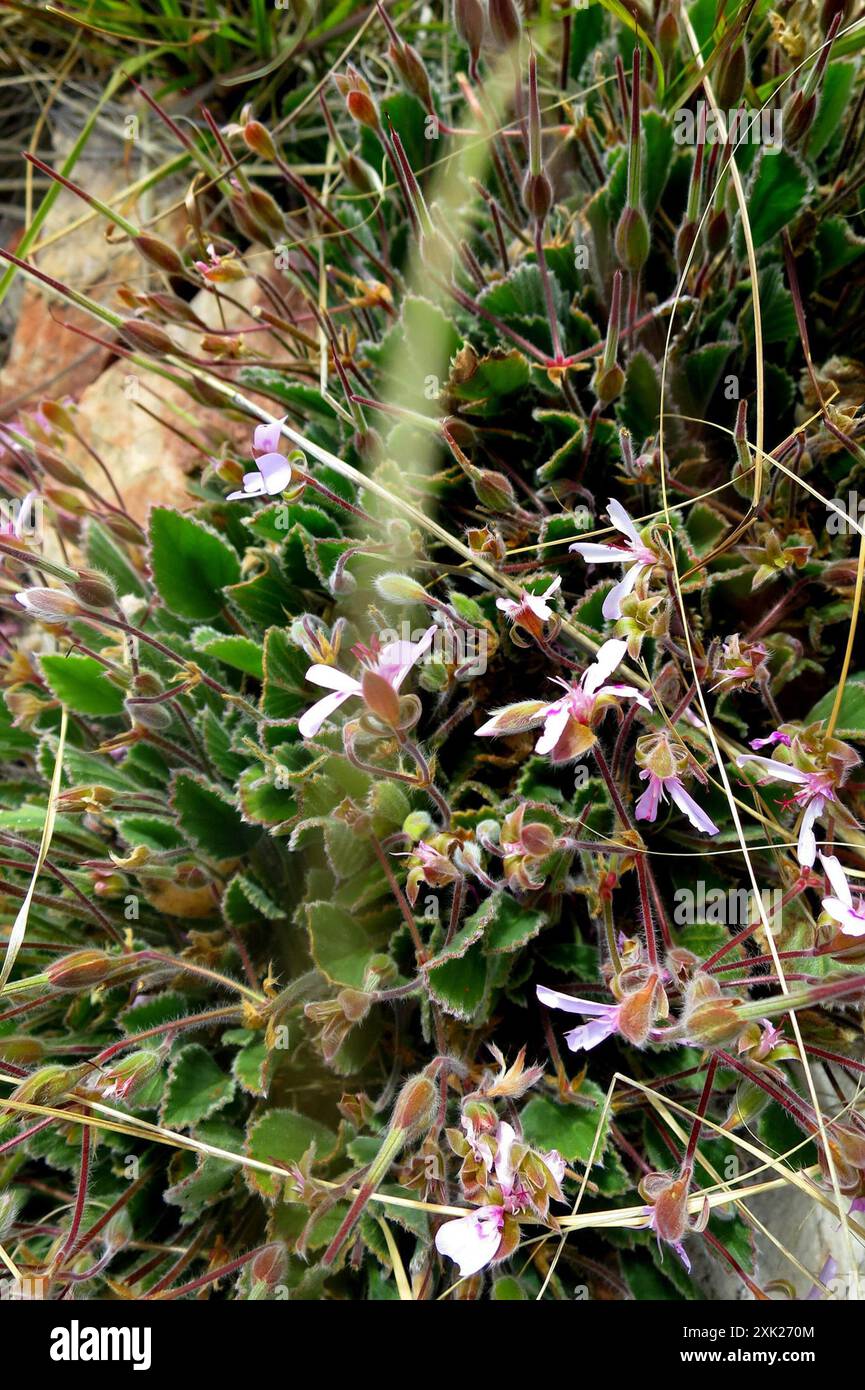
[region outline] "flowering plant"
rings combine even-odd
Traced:
[[[343,4],[334,23],[293,32],[290,64],[268,51],[223,83],[192,41],[184,84],[154,39],[139,97],[187,194],[156,209],[136,201],[151,173],[107,201],[36,156],[42,177],[85,201],[132,263],[85,293],[28,256],[40,219],[5,263],[70,306],[125,383],[94,421],[93,386],[59,400],[16,398],[0,430],[0,472],[15,507],[0,519],[0,1083],[0,1254],[5,1268],[45,1279],[48,1298],[354,1300],[693,1296],[778,1290],[770,1262],[782,1247],[784,1289],[808,1298],[823,1280],[794,1242],[808,1201],[828,1213],[825,1259],[851,1258],[865,1195],[862,1030],[865,971],[861,517],[833,497],[854,487],[865,463],[859,41],[842,5],[719,4],[545,6],[454,0],[451,26],[412,6]],[[723,112],[757,113],[768,101],[784,116],[780,144],[729,138]],[[146,487],[131,473],[145,414],[163,430]],[[760,1201],[770,1186],[800,1205],[776,1232]],[[198,123],[169,93],[218,91]],[[692,144],[675,135],[699,106]],[[123,446],[108,460],[107,415]]]

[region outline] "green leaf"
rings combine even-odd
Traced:
[[[284,631],[275,627],[269,629],[265,636],[263,663],[264,682],[262,700],[263,712],[271,719],[289,719],[295,717],[308,705],[320,697],[304,678],[310,663],[304,652],[290,643]]]
[[[198,651],[211,655],[231,667],[259,679],[263,679],[263,654],[260,644],[245,636],[238,634],[222,634],[209,627],[202,627],[194,630],[192,636],[193,643]]]
[[[808,192],[809,178],[801,162],[786,150],[772,150],[763,147],[759,152],[747,190],[746,199],[754,246],[758,249],[790,223],[803,206]],[[736,236],[737,254],[743,255],[745,243],[740,219]]]
[[[244,824],[239,811],[220,790],[197,775],[187,772],[178,772],[174,775],[170,799],[182,828],[198,849],[218,859],[234,859],[246,852],[259,838],[260,830]]]
[[[627,368],[621,403],[618,409],[619,419],[631,434],[638,448],[649,437],[657,432],[660,408],[660,384],[656,368],[652,360],[644,350],[638,350],[631,357]]]
[[[177,1053],[172,1060],[161,1109],[161,1123],[172,1128],[191,1128],[229,1103],[234,1096],[235,1080],[221,1071],[206,1048],[199,1044],[190,1044]]]
[[[317,1121],[289,1109],[272,1109],[253,1122],[248,1132],[245,1148],[248,1156],[258,1161],[272,1164],[289,1165],[299,1163],[311,1146],[315,1145],[316,1159],[321,1161],[331,1156],[336,1149],[336,1137],[332,1131]],[[276,1198],[282,1185],[282,1180],[273,1175],[250,1168],[244,1170],[247,1181],[254,1190],[269,1198]]]
[[[331,982],[356,988],[362,987],[367,964],[374,951],[373,945],[366,931],[354,915],[330,902],[318,901],[304,905],[311,952],[316,963]]]
[[[431,994],[446,1011],[464,1020],[470,1020],[476,1015],[485,997],[488,973],[488,963],[483,951],[482,943],[477,942],[458,958],[448,959],[442,964],[430,969],[427,976]]]
[[[154,507],[150,515],[150,561],[156,588],[169,611],[181,617],[202,620],[216,616],[225,605],[224,588],[240,579],[240,564],[234,549],[213,529],[191,516],[168,508]]]
[[[521,1113],[521,1121],[525,1138],[532,1146],[545,1150],[556,1149],[567,1162],[588,1162],[595,1139],[605,1094],[593,1083],[584,1083],[578,1095],[594,1103],[587,1107],[579,1103],[566,1104],[555,1101],[545,1096],[537,1096],[530,1100]],[[601,1162],[607,1142],[608,1115],[596,1151],[596,1163]]]
[[[496,954],[511,952],[520,948],[539,933],[547,920],[544,913],[530,910],[506,893],[496,893],[492,900],[494,904],[491,917],[483,938],[486,951]]]
[[[855,63],[836,60],[828,64],[823,78],[820,97],[815,118],[808,135],[806,152],[809,159],[817,159],[835,135],[840,135],[845,125],[845,118],[852,95],[857,71]]]
[[[865,671],[848,676],[842,696],[835,734],[841,737],[865,737]],[[805,725],[828,719],[833,708],[837,691],[836,687],[822,697],[805,717]]]
[[[673,385],[674,395],[683,413],[696,417],[702,417],[719,381],[725,364],[736,344],[726,341],[704,345],[683,355],[677,362]]]
[[[67,656],[54,654],[41,657],[42,672],[53,694],[72,711],[83,715],[98,716],[118,715],[123,709],[123,695],[121,690],[108,680],[105,668],[93,657],[71,654]]]

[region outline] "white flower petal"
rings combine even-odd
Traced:
[[[752,764],[763,769],[764,774],[776,780],[785,781],[801,785],[808,782],[808,775],[791,765],[783,763],[777,760],[754,754],[743,754],[736,758],[737,765],[743,767]]]
[[[491,1206],[482,1208],[464,1217],[445,1222],[437,1231],[435,1239],[436,1248],[440,1254],[453,1260],[458,1266],[461,1277],[467,1277],[480,1271],[493,1259],[501,1242],[501,1228],[503,1220],[502,1207]]]
[[[674,802],[687,817],[693,826],[704,833],[715,835],[719,834],[718,828],[703,809],[697,804],[680,783],[677,778],[671,778],[666,785]]]
[[[615,563],[621,563],[627,560],[629,554],[623,549],[600,543],[581,542],[569,545],[569,551],[577,553],[588,563],[596,564]]]
[[[837,857],[833,855],[825,855],[821,853],[819,857],[821,863],[835,896],[847,909],[852,907],[852,894],[841,864]]]
[[[635,563],[625,574],[622,580],[609,591],[604,600],[602,607],[602,614],[606,620],[615,620],[621,617],[621,606],[623,599],[633,591],[645,566],[640,563]]]
[[[610,499],[607,508],[607,513],[614,526],[622,533],[627,536],[632,543],[639,546],[643,544],[634,522],[622,505],[616,499]]]
[[[594,663],[588,667],[583,676],[581,683],[585,691],[590,694],[596,693],[622,661],[627,650],[627,641],[620,639],[610,639],[602,644],[597,653]]]
[[[337,691],[324,697],[308,709],[301,717],[298,722],[298,729],[302,738],[311,738],[317,733],[326,719],[331,716],[349,696],[351,692]]]

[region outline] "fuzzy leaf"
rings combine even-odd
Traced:
[[[168,508],[153,507],[150,517],[150,561],[156,586],[168,610],[182,617],[201,620],[216,616],[224,606],[223,588],[237,582],[240,576],[240,565],[235,551],[216,531],[193,517]]]

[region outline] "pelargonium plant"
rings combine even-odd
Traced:
[[[862,1004],[865,997],[863,525],[855,491],[865,470],[863,22],[851,4],[660,0],[564,7],[458,0],[450,8],[340,6],[341,24],[300,32],[296,61],[211,85],[219,101],[179,120],[176,95],[206,51],[147,59],[134,97],[189,185],[166,217],[142,199],[96,199],[69,164],[30,154],[48,188],[60,184],[139,259],[139,274],[92,292],[47,274],[26,232],[5,273],[47,286],[76,331],[144,384],[186,391],[171,425],[197,447],[185,495],[126,506],[122,460],[109,466],[74,397],[43,390],[4,416],[0,849],[0,1253],[10,1278],[39,1280],[47,1299],[696,1299],[719,1287],[754,1298],[828,1296],[826,1272],[802,1264],[788,1229],[765,1232],[760,1194],[787,1191],[801,1221],[821,1207],[854,1283],[865,1226]],[[781,1285],[765,1272],[770,1248],[787,1260]]]

